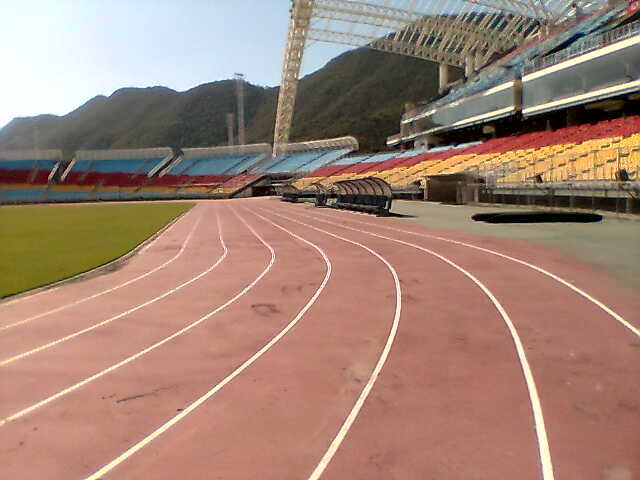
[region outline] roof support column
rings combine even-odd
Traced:
[[[465,77],[469,78],[469,77],[475,73],[475,55],[472,53],[470,53],[466,55],[465,60]]]
[[[442,93],[446,88],[449,82],[449,65],[445,63],[439,63],[439,92]]]

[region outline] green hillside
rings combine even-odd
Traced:
[[[198,86],[185,92],[177,92],[166,87],[122,88],[108,97],[97,96],[65,116],[43,115],[35,117],[15,119],[0,131],[0,150],[32,148],[37,143],[40,148],[61,148],[67,155],[80,148],[112,148],[166,146],[192,147],[226,144],[226,112],[235,111],[235,88],[233,80],[223,80]],[[359,140],[362,151],[383,150],[386,136],[397,133],[403,103],[430,99],[437,93],[437,65],[431,62],[359,48],[334,59],[321,69],[303,78],[300,83],[291,141],[309,140],[353,134]],[[266,88],[248,84],[246,92],[247,141],[252,142],[272,142],[278,88]]]

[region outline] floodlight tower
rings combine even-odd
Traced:
[[[233,113],[227,113],[226,117],[227,129],[228,142],[228,146],[233,146],[234,144],[234,130],[235,114]]]
[[[235,73],[236,86],[238,125],[238,145],[246,145],[245,128],[244,96],[245,95],[244,88],[244,74],[240,73]]]

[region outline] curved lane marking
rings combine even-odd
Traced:
[[[293,328],[316,301],[328,282],[332,272],[332,264],[324,251],[315,244],[301,237],[281,226],[254,212],[250,212],[297,239],[313,247],[322,257],[326,265],[326,271],[323,281],[311,298],[292,320],[275,336],[261,348],[221,381],[179,413],[113,460],[94,473],[88,476],[85,480],[98,480],[113,469],[150,443],[184,418],[209,399],[262,356]],[[233,212],[245,223],[250,230],[254,231],[251,226],[230,207]]]
[[[573,284],[553,273],[533,264],[497,251],[464,242],[433,235],[415,232],[382,225],[375,225],[371,223],[356,220],[344,219],[352,222],[399,232],[446,242],[474,249],[506,259],[513,262],[521,264],[550,278],[565,286],[592,303],[609,315],[636,336],[640,337],[640,328],[636,327],[619,314],[597,299]],[[327,217],[336,218],[336,216],[322,214],[318,214]]]
[[[200,221],[201,216],[199,216],[193,226],[178,252],[171,258],[160,265],[145,273],[118,285],[94,294],[55,308],[8,325],[0,326],[0,331],[6,330],[32,321],[54,313],[56,313],[109,293],[129,285],[150,275],[166,267],[180,257],[185,250],[194,232]],[[161,235],[142,250],[141,253],[165,235]],[[57,287],[25,298],[33,298],[41,293],[57,290]],[[176,222],[164,233],[166,234],[179,222]],[[22,299],[17,299],[14,303]]]
[[[411,247],[422,251],[439,259],[460,272],[472,281],[487,296],[499,313],[509,331],[513,341],[527,387],[534,420],[541,466],[544,480],[554,480],[554,475],[550,450],[541,403],[530,365],[526,356],[524,347],[517,331],[509,315],[498,300],[489,289],[472,274],[451,260],[433,251],[415,244],[344,225],[326,220],[317,219],[319,221],[350,230],[362,233]],[[311,475],[310,479],[316,480],[320,475],[315,476]]]
[[[218,226],[221,245],[223,246],[223,252],[216,262],[200,273],[190,279],[171,289],[145,302],[102,321],[68,335],[39,346],[32,349],[2,360],[0,360],[0,367],[3,367],[14,362],[58,345],[64,342],[90,332],[94,330],[133,313],[157,302],[175,293],[206,275],[219,266],[225,259],[228,253],[224,243],[220,229],[220,224],[218,221]],[[199,218],[190,235],[192,234],[200,220]]]
[[[44,399],[5,418],[0,420],[0,427],[18,419],[82,387],[87,384],[112,372],[154,350],[168,342],[192,329],[205,321],[244,295],[270,270],[274,263],[276,258],[274,250],[259,237],[259,240],[268,248],[271,253],[271,258],[265,269],[259,275],[259,276],[232,298],[226,302],[197,320],[167,337],[111,366]],[[222,230],[220,227],[220,238],[225,253],[227,248],[222,235]],[[216,220],[219,221],[219,215]]]
[[[402,303],[401,288],[399,278],[395,269],[384,257],[372,249],[358,242],[327,231],[274,212],[267,209],[270,213],[328,235],[359,247],[365,250],[380,260],[388,269],[394,279],[396,301],[393,321],[384,347],[368,380],[349,413],[321,459],[309,477],[309,480],[317,480],[323,473],[333,458],[356,419],[380,374],[386,362],[395,339],[399,325]]]

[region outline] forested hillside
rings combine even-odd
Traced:
[[[232,79],[201,85],[184,92],[177,92],[166,87],[122,88],[108,97],[99,95],[65,116],[44,115],[15,119],[0,131],[0,150],[32,148],[62,148],[67,155],[80,148],[115,148],[161,146],[204,146],[226,144],[226,113],[235,111],[235,87]],[[397,133],[403,103],[431,99],[437,92],[437,65],[432,62],[358,48],[334,59],[321,69],[303,78],[300,83],[291,141],[309,140],[353,134],[359,140],[362,151],[383,150],[386,136]],[[278,88],[267,88],[246,84],[246,107],[247,141],[252,142],[272,142]]]

